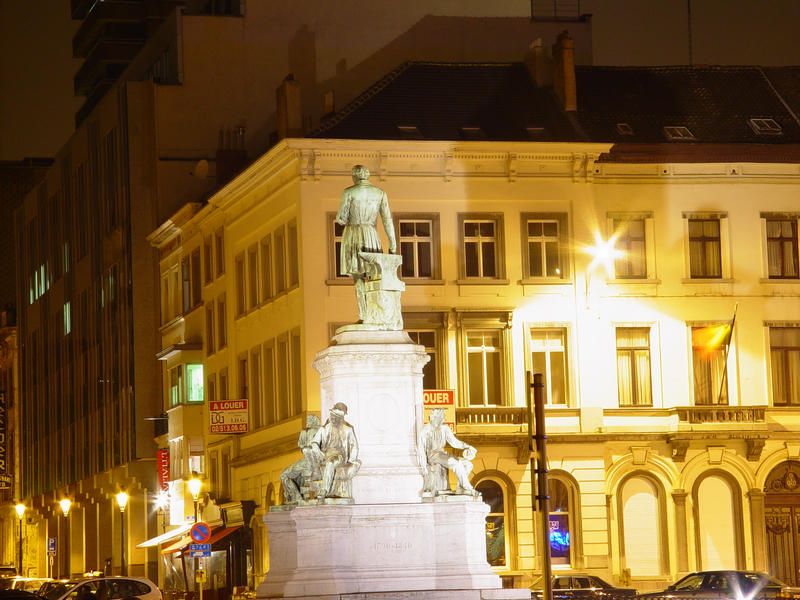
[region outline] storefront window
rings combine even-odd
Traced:
[[[487,560],[492,567],[503,567],[507,565],[506,560],[505,509],[505,498],[503,490],[497,482],[490,480],[485,480],[477,484],[476,488],[482,495],[483,501],[489,505],[490,511],[486,518],[486,548]]]
[[[569,495],[567,486],[561,481],[552,478],[549,482],[550,503],[549,526],[549,539],[552,565],[569,565],[571,542],[569,515]]]

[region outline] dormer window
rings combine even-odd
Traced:
[[[750,118],[748,123],[756,135],[782,135],[782,128],[773,118]]]
[[[538,126],[530,126],[525,128],[529,139],[536,140],[540,140],[544,137],[545,133],[545,128]]]
[[[397,129],[402,139],[424,139],[424,138],[418,127],[414,125],[398,125]]]
[[[616,130],[619,135],[630,136],[634,136],[634,131],[632,127],[627,123],[616,123]]]
[[[681,126],[664,126],[663,130],[667,138],[672,141],[691,141],[696,139],[694,135],[687,127]]]
[[[478,126],[463,126],[459,128],[461,135],[464,139],[471,140],[485,140],[486,136],[485,132]]]

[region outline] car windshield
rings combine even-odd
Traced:
[[[70,581],[68,582],[54,582],[45,590],[40,590],[43,596],[49,600],[57,600],[76,584],[76,581]]]
[[[766,574],[755,572],[742,572],[740,574],[743,586],[746,586],[748,590],[754,587],[786,587],[786,584],[779,580]]]
[[[701,573],[689,575],[678,581],[672,588],[675,591],[696,591],[700,589],[702,585],[705,576]]]
[[[611,589],[613,587],[603,580],[598,577],[594,576],[590,576],[589,579],[591,587],[607,589]]]

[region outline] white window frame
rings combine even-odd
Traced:
[[[692,333],[692,328],[720,325],[730,322],[723,320],[715,320],[711,321],[686,321],[687,341],[687,359],[689,382],[689,389],[693,406],[735,406],[739,405],[738,386],[738,345],[736,341],[737,328],[735,326],[731,335],[730,346],[728,350],[726,380],[727,378],[727,404],[704,404],[698,403],[695,393],[694,368]]]
[[[504,220],[502,213],[458,213],[459,256],[460,283],[506,283],[505,278]],[[476,243],[480,245],[491,240],[494,244],[494,262],[495,274],[491,276],[486,276],[481,253],[479,253],[481,263],[478,275],[466,275],[466,243]],[[480,235],[476,237],[465,235],[465,223],[483,223],[490,222],[494,224],[494,235],[490,238],[484,238]]]
[[[570,279],[570,256],[568,240],[569,236],[569,222],[567,213],[553,212],[537,212],[535,213],[524,213],[520,215],[522,250],[523,283],[560,282]],[[558,268],[560,272],[554,276],[549,276],[545,273],[541,275],[532,275],[529,252],[529,243],[543,243],[548,241],[557,243],[558,251]],[[558,228],[558,232],[554,239],[545,239],[547,235],[532,239],[528,231],[528,225],[532,222],[555,222]]]
[[[682,216],[684,251],[684,270],[685,276],[681,283],[732,283],[730,247],[730,226],[727,212],[683,212]],[[691,265],[689,231],[689,221],[694,219],[705,220],[719,220],[720,240],[720,260],[721,272],[720,277],[705,278],[701,277],[691,277]]]
[[[644,220],[645,250],[646,273],[644,277],[620,277],[616,272],[616,260],[612,263],[609,275],[611,284],[657,283],[656,264],[655,231],[653,213],[649,212],[609,212],[606,216],[606,224],[609,238],[619,233],[625,221]]]
[[[526,370],[533,372],[533,354],[535,347],[532,337],[532,331],[563,331],[565,348],[564,355],[566,363],[565,374],[565,388],[566,402],[562,404],[553,404],[551,387],[545,383],[545,403],[548,408],[568,408],[575,405],[575,377],[573,373],[574,355],[570,323],[559,322],[543,323],[537,322],[533,323],[525,323],[525,358]],[[550,370],[542,374],[546,382],[550,380]],[[550,362],[548,355],[547,364],[549,369]]]
[[[800,268],[798,277],[770,277],[769,266],[768,241],[767,232],[767,222],[774,220],[792,220],[796,222],[797,239],[795,249],[796,254],[800,255],[800,213],[761,212],[760,217],[761,237],[762,245],[762,272],[761,283],[800,283]],[[800,256],[796,255],[796,259],[800,262]]]
[[[403,280],[409,283],[432,283],[440,280],[441,274],[439,219],[439,213],[396,213],[393,215],[396,239],[398,246],[398,250],[400,254],[403,244],[412,244],[414,249],[414,275],[402,275]],[[401,226],[402,222],[428,222],[430,226],[430,234],[428,238],[419,238],[415,236],[405,237],[401,235]],[[427,240],[430,244],[430,258],[431,272],[430,276],[419,276],[418,265],[418,243]]]
[[[506,312],[461,312],[457,314],[458,334],[459,395],[456,406],[464,408],[472,408],[499,406],[509,406],[513,404],[513,382],[512,378],[513,364],[513,352],[511,334],[511,314]],[[500,402],[494,404],[470,405],[468,384],[469,378],[469,370],[468,355],[470,354],[467,339],[470,332],[495,331],[499,334],[500,345],[500,371],[498,375],[500,382]]]

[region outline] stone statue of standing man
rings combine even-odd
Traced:
[[[366,253],[382,253],[381,245],[376,225],[379,214],[389,242],[389,254],[396,254],[397,247],[394,230],[386,193],[380,188],[371,184],[368,180],[370,175],[369,171],[364,165],[355,165],[351,172],[354,184],[343,191],[340,206],[336,216],[336,222],[344,226],[340,255],[342,274],[352,275],[354,279],[359,318],[361,323],[367,323],[369,319],[365,285],[371,267],[361,254]]]

